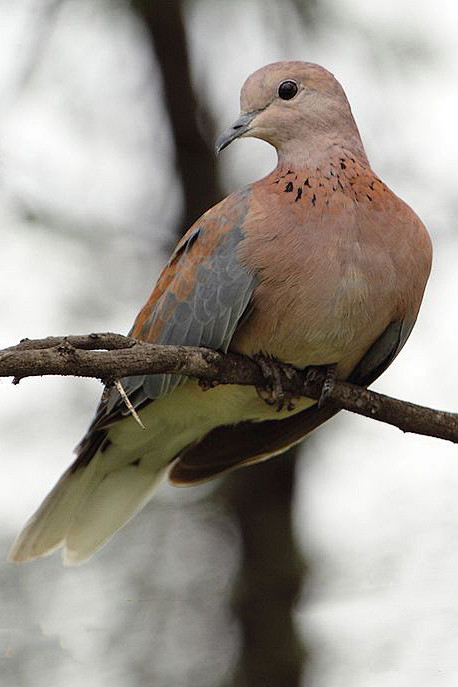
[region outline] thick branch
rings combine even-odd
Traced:
[[[196,378],[208,383],[253,385],[265,388],[266,382],[257,363],[250,358],[232,353],[223,354],[210,349],[179,346],[165,346],[142,342],[117,334],[106,333],[63,337],[50,337],[39,340],[25,340],[16,346],[0,351],[0,377],[14,377],[15,383],[26,376],[55,375],[68,375],[99,378],[107,384],[126,376],[159,373],[177,373]],[[336,382],[330,393],[328,402],[337,407],[393,425],[404,431],[441,438],[458,444],[458,414],[440,411],[396,399],[344,382]],[[319,372],[312,379],[307,379],[303,372],[295,371],[290,378],[282,375],[282,384],[285,391],[294,395],[319,399],[325,375]]]

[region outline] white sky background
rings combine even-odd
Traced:
[[[173,162],[160,99],[160,83],[134,27],[123,14],[86,0],[64,3],[49,34],[41,26],[42,1],[0,1],[0,164],[1,346],[50,334],[127,329],[154,282],[165,255],[161,251],[179,200],[179,189],[169,187]],[[299,536],[314,562],[311,593],[298,610],[298,621],[317,661],[313,687],[457,686],[458,675],[458,448],[441,441],[411,435],[344,413],[311,437],[299,484],[296,513]],[[221,129],[237,115],[239,89],[246,76],[260,65],[279,59],[305,59],[323,64],[336,74],[347,92],[372,165],[384,180],[419,213],[432,235],[435,252],[433,272],[418,323],[403,353],[373,387],[388,394],[444,409],[456,410],[456,347],[458,324],[456,281],[458,254],[456,162],[458,141],[455,135],[458,105],[458,5],[451,0],[431,3],[406,0],[329,2],[317,34],[305,38],[296,18],[283,11],[283,3],[205,2],[194,3],[188,17],[195,75],[211,99]],[[130,602],[123,585],[133,564],[126,552],[137,550],[155,512],[154,506],[114,539],[111,559],[101,557],[78,571],[62,571],[57,557],[18,570],[0,562],[0,576],[13,589],[0,611],[0,648],[10,684],[81,685],[130,685],[116,667],[104,668],[114,620]],[[0,381],[0,452],[2,467],[0,490],[0,559],[4,560],[10,540],[71,460],[71,450],[85,430],[99,396],[99,384],[87,380],[24,380],[18,387]],[[276,159],[265,143],[247,140],[223,152],[228,192],[266,173]],[[178,684],[175,675],[197,669],[185,647],[195,639],[173,614],[158,662],[156,684]],[[187,526],[181,507],[199,497],[164,487],[159,496],[163,521]],[[191,578],[162,559],[157,565],[158,584],[186,586]],[[197,552],[188,551],[185,565],[197,570],[199,556],[212,557],[212,536],[206,519],[207,531]],[[234,565],[225,560],[226,577],[215,569],[214,606],[222,624],[226,621],[217,599]],[[227,670],[228,658],[212,666],[213,678]],[[225,646],[230,659],[237,643],[230,634]],[[19,667],[22,651],[32,672]],[[182,653],[171,640],[179,630]],[[27,615],[21,609],[27,595]]]

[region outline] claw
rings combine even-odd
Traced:
[[[211,380],[199,379],[198,382],[199,387],[204,391],[207,391],[214,388],[218,385],[218,382]]]
[[[263,376],[266,381],[268,388],[262,388],[256,387],[258,394],[263,401],[272,406],[277,405],[277,412],[281,411],[286,403],[287,410],[290,411],[294,410],[293,397],[284,391],[282,381],[282,373],[287,379],[291,379],[295,370],[289,365],[264,356],[260,354],[253,356],[261,369]]]
[[[326,375],[321,391],[320,397],[318,400],[318,408],[322,408],[328,401],[334,387],[337,376],[337,364],[334,363],[326,366],[312,366],[307,369],[307,380],[311,382],[315,382],[317,377],[317,373],[325,369]]]

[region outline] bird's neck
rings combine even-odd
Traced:
[[[329,162],[342,157],[352,157],[356,159],[365,167],[369,167],[369,163],[362,143],[358,133],[345,137],[333,140],[328,134],[321,136],[317,134],[307,137],[307,140],[292,139],[285,142],[278,149],[278,162],[277,169],[299,168],[313,171],[324,168]]]

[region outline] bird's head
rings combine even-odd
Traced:
[[[312,148],[319,138],[321,147],[326,144],[326,137],[331,145],[336,140],[348,140],[351,146],[355,143],[362,149],[358,131],[343,89],[331,73],[319,65],[297,61],[290,61],[270,64],[258,70],[249,76],[242,88],[240,101],[241,107],[240,117],[217,139],[215,146],[218,153],[238,137],[254,137],[265,140],[276,148],[280,157],[284,154],[308,146]]]

